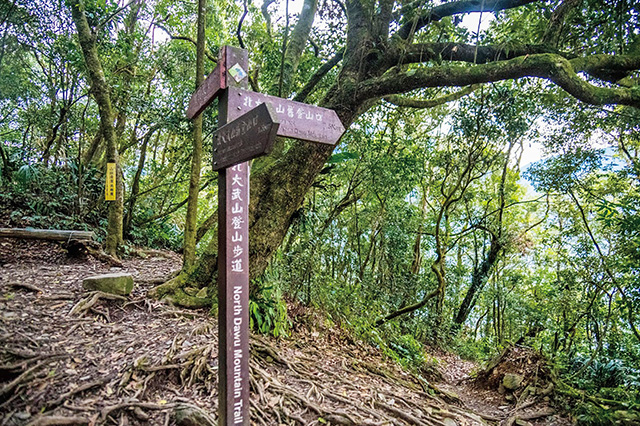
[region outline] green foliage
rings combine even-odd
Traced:
[[[279,291],[278,291],[271,286],[257,285],[254,281],[249,304],[250,326],[253,330],[262,334],[269,334],[275,337],[287,337],[290,326],[290,321],[287,314],[287,306]]]
[[[82,172],[83,186],[83,192],[79,195],[77,184],[79,176],[79,171],[74,162],[67,167],[46,168],[41,165],[24,164],[18,168],[11,181],[3,183],[0,195],[1,204],[0,212],[8,218],[11,226],[65,229],[94,229],[99,237],[104,232],[99,223],[104,213],[104,182],[99,178],[96,170],[91,168]]]
[[[417,368],[422,366],[427,360],[423,345],[415,339],[412,335],[405,334],[395,338],[388,342],[388,350],[384,352],[402,365]]]
[[[129,231],[129,237],[132,243],[139,246],[147,247],[164,248],[177,251],[182,247],[183,239],[182,231],[167,217],[162,220],[153,221],[145,226],[138,226],[134,224]]]
[[[599,426],[616,424],[614,414],[611,409],[601,407],[589,402],[582,401],[577,403],[573,408],[573,410],[576,414],[576,419],[581,425],[590,426]]]
[[[595,150],[586,150],[578,147],[576,150],[541,161],[531,165],[525,173],[525,177],[532,182],[535,188],[540,192],[557,191],[562,193],[566,193],[572,189],[576,182],[599,169],[601,162],[601,153]]]
[[[576,384],[583,389],[589,387],[596,390],[603,388],[614,388],[620,386],[625,385],[630,372],[624,365],[623,361],[619,359],[593,360],[588,364],[589,360],[584,358],[578,358],[573,362],[569,372],[573,371],[580,372],[579,377],[576,377]]]

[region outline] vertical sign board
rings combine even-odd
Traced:
[[[249,413],[249,188],[250,166],[247,160],[269,153],[277,135],[315,142],[335,145],[345,130],[335,111],[244,90],[247,86],[248,55],[246,50],[223,46],[217,66],[192,96],[187,112],[189,118],[197,117],[216,97],[220,97],[219,106],[219,130],[215,133],[213,169],[219,171],[218,186],[219,205],[218,240],[219,359],[219,426],[249,426]],[[114,172],[114,193],[115,197],[115,176]]]
[[[224,227],[219,229],[218,260],[219,269],[218,292],[220,300],[219,313],[219,405],[220,425],[249,425],[249,419],[249,348],[248,321],[249,264],[248,247],[249,234],[248,230],[249,164],[245,162],[222,170],[219,177],[219,200],[220,204],[219,213],[220,224],[224,223]]]
[[[116,163],[112,162],[107,162],[107,170],[105,182],[105,201],[116,201]]]
[[[219,352],[219,425],[229,426],[234,425],[249,426],[249,266],[249,238],[248,223],[250,167],[248,161],[219,170],[218,184],[219,208],[218,242]],[[246,71],[248,67],[248,56],[246,50],[223,46],[219,63],[227,86],[247,87]],[[224,93],[219,103],[219,128],[242,115],[241,111],[229,108],[228,93]]]

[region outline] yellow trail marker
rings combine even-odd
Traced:
[[[110,162],[107,165],[107,169],[105,187],[105,201],[116,201],[116,163]]]

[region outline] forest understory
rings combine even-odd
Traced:
[[[0,348],[0,425],[137,425],[216,425],[217,399],[217,322],[206,310],[182,310],[145,297],[148,290],[180,268],[180,256],[168,251],[150,251],[146,257],[125,258],[121,269],[90,258],[70,259],[61,247],[53,243],[6,240],[0,242]],[[525,383],[514,393],[498,388],[502,372],[490,370],[473,381],[469,376],[479,366],[442,351],[434,355],[432,368],[409,372],[382,356],[377,349],[352,338],[349,333],[325,320],[321,313],[299,305],[288,306],[293,325],[289,338],[276,339],[253,334],[251,341],[251,423],[258,425],[484,425],[571,424],[570,418],[552,407],[551,382],[545,383],[544,367],[523,348],[515,348],[506,363],[524,375]],[[91,275],[125,270],[134,276],[135,288],[130,297],[108,299],[82,289],[82,279]]]

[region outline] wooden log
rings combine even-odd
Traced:
[[[92,240],[93,236],[93,231],[61,230],[38,229],[28,228],[0,228],[0,238],[34,239],[48,240],[53,241],[87,240]]]

